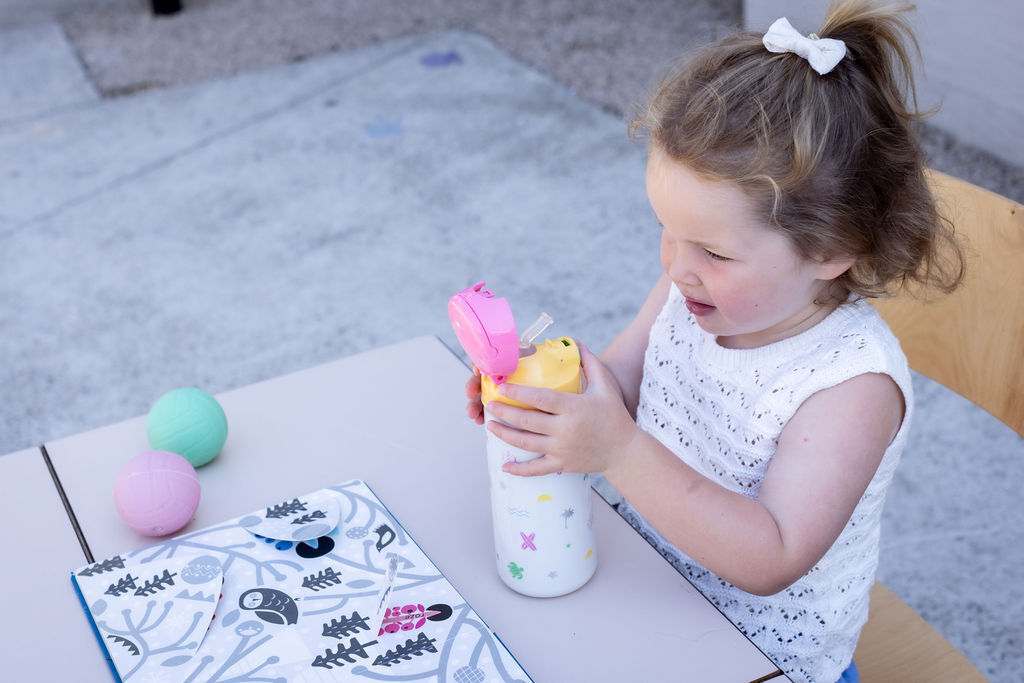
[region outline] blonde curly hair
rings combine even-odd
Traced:
[[[843,40],[848,53],[831,72],[820,76],[799,55],[768,52],[759,33],[740,32],[706,49],[664,79],[629,128],[633,137],[646,137],[673,160],[710,179],[734,182],[764,213],[770,225],[786,234],[804,259],[842,256],[855,258],[853,266],[835,281],[827,296],[839,302],[854,294],[860,297],[881,297],[912,283],[951,292],[963,279],[964,256],[950,221],[941,215],[925,177],[925,159],[916,134],[924,113],[918,112],[909,49],[919,49],[904,15],[912,6],[878,6],[866,0],[852,0],[831,5],[819,37]]]

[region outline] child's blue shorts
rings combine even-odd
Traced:
[[[844,671],[837,683],[859,683],[860,679],[858,671],[855,665],[855,663],[851,662],[850,666]]]

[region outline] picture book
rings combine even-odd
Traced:
[[[504,645],[431,561],[363,481],[356,480],[277,502],[253,513],[82,567],[71,578],[117,681],[242,682],[246,681],[303,682],[354,680],[475,683],[531,680]]]

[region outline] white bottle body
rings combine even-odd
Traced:
[[[595,573],[597,562],[593,518],[593,496],[588,475],[575,473],[558,473],[535,477],[523,477],[502,472],[502,464],[511,461],[524,462],[541,456],[509,445],[487,430],[487,454],[497,571],[504,583],[517,592],[534,597],[554,597],[572,592],[584,585]],[[485,410],[487,420],[495,419]]]

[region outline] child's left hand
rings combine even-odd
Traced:
[[[543,457],[521,463],[505,463],[503,470],[514,475],[533,476],[562,472],[599,473],[608,469],[617,458],[625,454],[631,441],[639,430],[623,402],[622,393],[614,376],[598,357],[579,344],[586,389],[579,395],[548,389],[505,383],[499,389],[499,394],[536,408],[532,410],[515,407],[495,400],[489,403],[488,411],[507,425],[493,420],[487,422],[487,428],[508,444],[532,452],[545,453]]]

